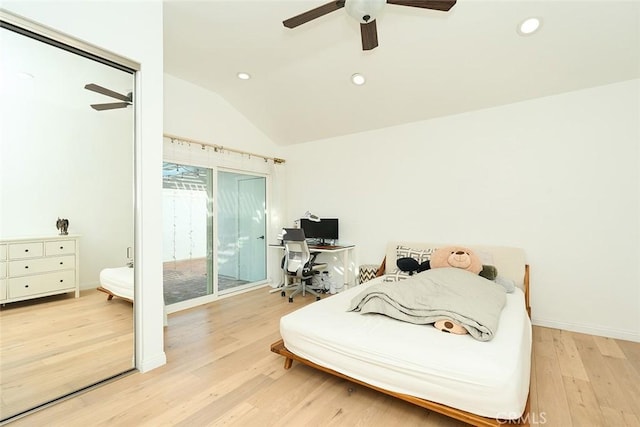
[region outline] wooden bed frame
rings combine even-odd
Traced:
[[[349,381],[400,399],[416,405],[475,426],[491,426],[495,427],[505,425],[529,426],[530,396],[528,396],[524,411],[520,418],[512,420],[503,420],[484,417],[458,409],[434,402],[408,395],[387,390],[364,382],[353,378],[328,368],[318,365],[308,360],[293,353],[286,348],[282,338],[271,345],[271,351],[285,357],[284,368],[290,369],[294,360],[311,367]],[[531,312],[529,302],[529,265],[525,264],[524,288],[526,309],[530,318]],[[375,276],[380,276],[384,274],[385,270],[385,261],[384,259]]]
[[[107,289],[101,286],[97,288],[97,290],[105,293],[108,295],[107,299],[108,301],[113,299],[115,297],[128,301],[132,303],[134,301],[128,298],[117,295],[113,293]]]

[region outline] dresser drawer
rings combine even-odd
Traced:
[[[11,299],[34,295],[42,294],[62,290],[75,290],[75,272],[73,270],[49,273],[45,274],[8,279],[7,288],[7,297]]]
[[[25,260],[11,261],[9,263],[9,274],[11,277],[31,275],[41,273],[71,269],[75,269],[75,256],[71,255],[67,255],[65,256]]]
[[[0,244],[0,260],[6,260],[7,256],[7,245],[5,244]]]
[[[5,278],[7,273],[7,269],[6,264],[5,262],[0,262],[0,278]]]
[[[43,254],[43,242],[33,242],[31,243],[15,243],[9,245],[9,259],[21,259],[41,257]]]
[[[45,242],[45,256],[59,255],[74,254],[76,250],[74,240],[62,240],[58,241],[51,241]]]
[[[5,300],[7,297],[7,280],[5,279],[0,279],[0,301],[3,300]]]

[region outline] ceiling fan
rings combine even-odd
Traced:
[[[92,91],[123,101],[123,102],[108,103],[98,104],[91,104],[92,108],[99,111],[122,108],[126,108],[128,106],[132,104],[132,93],[130,92],[126,95],[124,95],[103,87],[96,84],[91,83],[84,86],[85,89]]]
[[[398,5],[443,11],[448,11],[456,4],[456,0],[444,0],[440,1],[432,0],[335,0],[328,3],[283,21],[284,26],[288,28],[293,28],[334,11],[344,7],[349,15],[360,22],[362,45],[363,50],[371,50],[378,46],[376,22],[375,18],[382,9],[386,3]]]

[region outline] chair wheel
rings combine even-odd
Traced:
[[[282,291],[281,294],[282,297],[285,297],[286,295],[285,291]]]
[[[320,298],[322,297],[318,296],[316,297],[316,301],[318,301],[322,299]]]
[[[290,302],[288,303],[293,303],[293,298],[291,297],[289,297],[288,301]]]

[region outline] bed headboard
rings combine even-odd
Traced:
[[[520,248],[499,246],[487,246],[441,243],[393,241],[388,243],[387,248],[385,253],[386,257],[387,272],[392,272],[396,269],[397,251],[398,246],[416,250],[435,249],[440,247],[456,245],[466,247],[473,250],[480,258],[483,264],[495,266],[500,276],[513,280],[516,286],[527,292],[525,281],[528,280],[525,256],[524,250]]]

